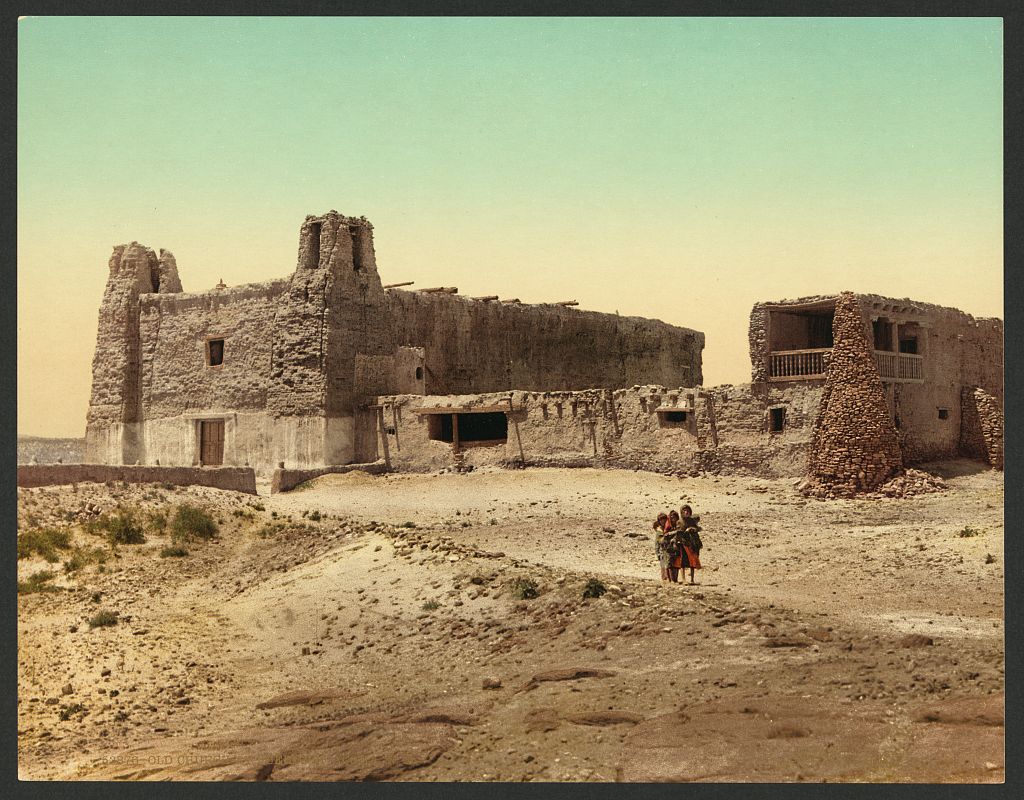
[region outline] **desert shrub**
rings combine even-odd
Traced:
[[[29,594],[41,592],[46,592],[57,591],[57,588],[48,584],[57,574],[50,570],[42,570],[31,575],[24,581],[17,581],[17,590],[18,594]]]
[[[210,539],[217,535],[218,529],[216,522],[204,509],[185,504],[178,507],[171,521],[171,528],[172,538],[176,541],[186,541],[193,538]]]
[[[102,564],[106,561],[107,553],[103,548],[97,547],[87,548],[78,547],[74,548],[70,557],[65,561],[63,567],[66,574],[73,574],[86,566],[93,563]]]
[[[30,529],[17,536],[17,558],[21,559],[30,557],[34,552],[52,564],[59,560],[58,550],[70,548],[70,535],[69,531],[53,528],[43,528],[41,529]]]
[[[104,627],[117,625],[119,615],[117,611],[104,610],[99,612],[88,620],[88,624],[90,628]]]
[[[145,537],[142,526],[137,520],[135,510],[119,506],[115,513],[108,515],[103,515],[95,522],[95,526],[92,532],[105,534],[109,541],[114,545],[123,544],[128,545],[145,543]]]
[[[80,714],[84,714],[87,710],[83,704],[77,702],[67,705],[61,705],[59,713],[59,717],[61,721],[68,721],[75,715]]]
[[[992,553],[987,553],[984,562],[986,564],[992,564],[996,562],[996,558]]]
[[[982,532],[969,526],[966,526],[956,534],[961,538],[968,538],[975,537],[981,534]]]
[[[592,578],[587,581],[582,594],[583,598],[598,598],[605,594],[607,590],[605,585],[599,580],[595,578]]]
[[[410,529],[415,529],[417,526],[415,522],[407,521],[403,523],[398,527]]]
[[[512,583],[511,589],[513,597],[520,600],[533,599],[539,596],[538,586],[536,582],[529,578],[517,578]]]
[[[435,610],[440,607],[440,603],[435,600],[429,600],[424,603],[421,607],[423,611],[431,611]]]
[[[278,533],[284,530],[286,526],[284,523],[279,522],[277,523],[268,523],[259,528],[256,533],[259,538],[265,539],[274,537]]]
[[[265,505],[261,502],[254,502],[249,504],[250,508],[254,509],[256,511],[265,511]]]
[[[159,554],[161,558],[178,557],[185,557],[189,555],[188,550],[180,546],[169,546],[162,549]]]
[[[149,511],[147,515],[147,522],[151,530],[158,535],[165,533],[168,522],[167,510],[162,508]]]
[[[318,510],[314,510],[308,514],[308,519],[312,521],[317,522],[321,520],[321,514]]]

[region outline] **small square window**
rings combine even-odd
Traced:
[[[224,350],[224,339],[213,339],[208,341],[207,346],[207,362],[209,366],[219,366],[223,364]]]
[[[938,418],[941,420],[947,420],[949,417],[949,413],[948,409],[944,408],[938,408]]]
[[[771,432],[775,433],[782,432],[785,424],[786,410],[785,408],[772,408],[770,411],[770,416]]]

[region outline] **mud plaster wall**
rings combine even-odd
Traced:
[[[483,393],[515,388],[530,391],[555,391],[594,388],[622,388],[644,382],[690,386],[702,382],[701,361],[705,335],[658,321],[574,309],[553,305],[527,305],[484,302],[443,294],[427,294],[393,290],[386,293],[386,316],[393,332],[394,344],[424,348],[426,392],[433,394]]]
[[[1002,405],[1003,389],[1003,325],[1001,320],[977,318],[956,309],[871,295],[857,295],[867,335],[871,335],[870,323],[880,316],[899,324],[906,322],[919,322],[918,345],[922,357],[923,381],[919,383],[883,383],[893,421],[899,420],[897,432],[904,463],[908,465],[961,455],[962,392],[965,387],[981,387]],[[939,418],[939,409],[947,411],[945,420]]]
[[[463,444],[460,461],[469,466],[596,466],[641,469],[669,474],[696,474],[703,471],[772,476],[801,476],[806,473],[813,423],[821,387],[800,384],[764,393],[749,385],[704,388],[644,386],[615,391],[521,392],[419,397],[406,395],[381,398],[390,466],[395,470],[428,471],[452,466],[456,462],[451,443],[430,440],[428,415],[413,413],[416,408],[477,407],[512,403],[506,443],[486,445]],[[786,408],[786,425],[781,433],[770,432],[768,410],[774,406]],[[687,409],[687,422],[672,423],[657,412],[658,408]]]

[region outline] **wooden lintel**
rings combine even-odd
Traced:
[[[458,287],[432,287],[417,290],[422,293],[433,293],[458,294]]]
[[[481,406],[457,407],[450,407],[446,406],[438,407],[424,407],[412,409],[413,413],[420,415],[453,414],[509,412],[517,410],[509,402],[508,404]]]
[[[486,296],[472,297],[471,299],[484,302],[495,301],[500,298],[496,295]]]

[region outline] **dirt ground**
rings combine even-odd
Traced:
[[[104,564],[90,564],[69,575],[35,556],[19,561],[19,578],[51,568],[57,590],[19,595],[19,766],[23,779],[638,781],[827,781],[1000,782],[1004,779],[1003,476],[966,461],[926,466],[948,479],[948,491],[906,499],[819,502],[799,496],[794,481],[714,477],[680,479],[639,472],[549,469],[371,477],[362,473],[328,476],[292,493],[259,498],[209,489],[95,485],[19,490],[19,531],[55,524],[73,530],[75,544],[103,545],[80,524],[121,504],[144,512],[191,503],[208,508],[221,524],[216,540],[189,542],[187,558],[160,558],[169,537],[149,530],[146,544],[118,546]],[[703,549],[696,585],[663,585],[658,578],[650,527],[655,514],[686,502],[701,516]],[[91,628],[87,621],[101,610],[117,611],[117,625]],[[592,577],[608,590],[598,598],[582,597]],[[538,597],[524,597],[520,580],[534,582]]]

